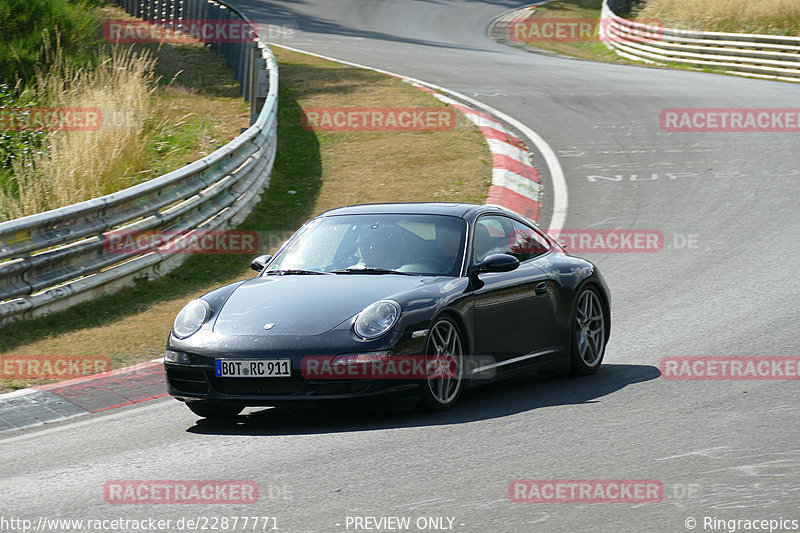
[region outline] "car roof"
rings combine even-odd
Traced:
[[[456,216],[465,218],[469,215],[476,215],[482,212],[510,212],[498,206],[463,203],[441,202],[399,202],[395,203],[385,203],[365,204],[346,206],[329,210],[319,216],[331,216],[351,214],[434,214]]]

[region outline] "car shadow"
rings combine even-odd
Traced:
[[[514,378],[465,391],[454,410],[439,413],[399,412],[353,407],[346,408],[322,407],[310,409],[278,408],[267,408],[246,412],[228,421],[201,419],[185,431],[197,434],[251,436],[317,434],[456,424],[501,417],[551,406],[592,403],[629,385],[655,379],[661,375],[657,367],[647,365],[605,364],[596,375],[584,377],[553,377],[536,374]]]

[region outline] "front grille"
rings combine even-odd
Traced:
[[[324,395],[347,394],[364,392],[369,387],[370,382],[366,380],[357,380],[355,381],[339,381],[317,382],[313,382],[309,384],[309,391],[313,394]]]
[[[195,370],[168,368],[166,374],[169,385],[177,391],[186,393],[205,394],[208,392],[208,385],[205,378],[204,372],[200,370]]]
[[[227,378],[211,377],[212,387],[221,394],[232,395],[287,395],[297,393],[301,388],[305,380],[299,375],[286,378]]]

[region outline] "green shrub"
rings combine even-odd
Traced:
[[[100,40],[98,29],[100,20],[91,8],[97,5],[99,0],[82,0],[78,1],[64,0],[2,0],[0,4],[0,80],[13,85],[18,78],[27,84],[34,79],[35,67],[41,60],[41,52],[47,40],[52,48],[58,38],[66,54],[72,56],[78,62],[85,63],[91,60],[91,48]]]
[[[18,190],[16,181],[12,178],[13,174],[12,165],[24,158],[28,158],[41,149],[46,140],[46,132],[40,131],[17,131],[0,128],[0,194],[4,193],[13,197],[18,197]],[[30,91],[20,94],[16,93],[6,84],[0,82],[0,115],[8,108],[14,108],[31,107],[36,105],[35,99]]]

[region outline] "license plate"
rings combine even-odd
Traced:
[[[251,359],[217,359],[215,362],[215,375],[218,377],[291,377],[291,359],[271,359],[267,360]]]

